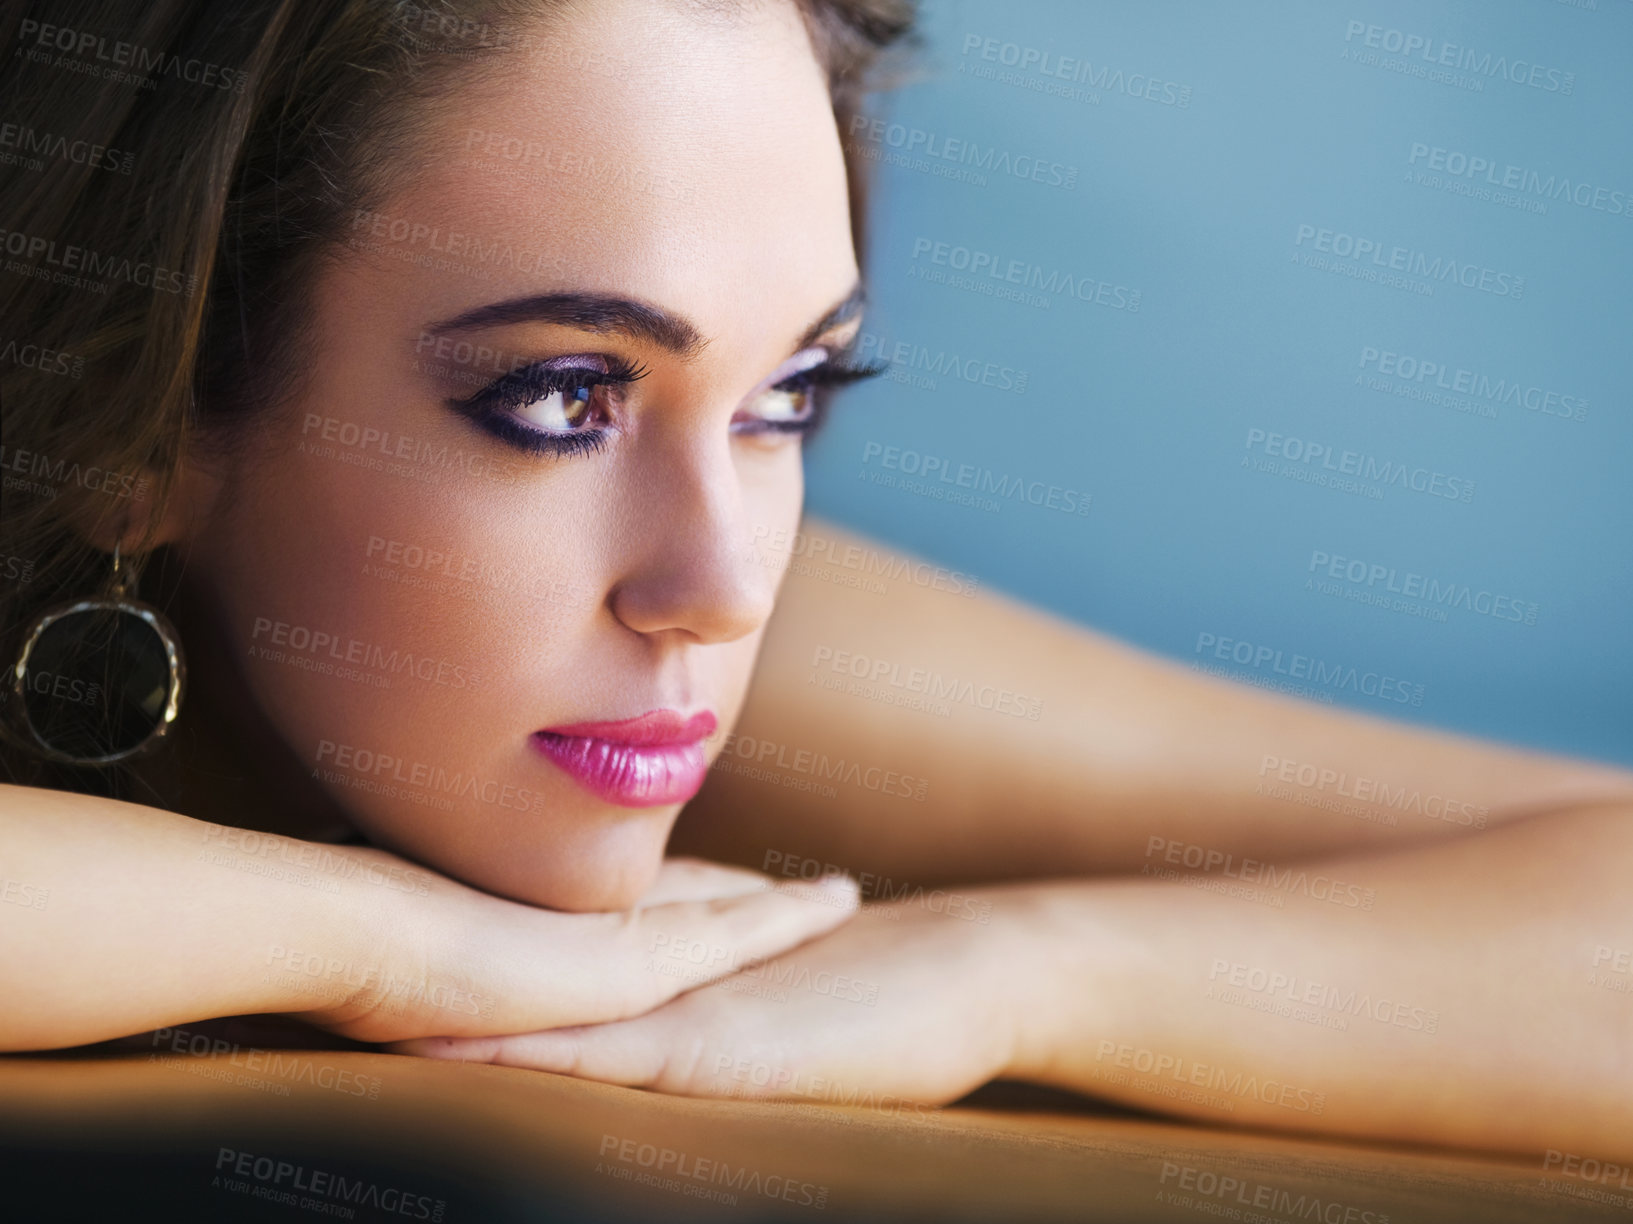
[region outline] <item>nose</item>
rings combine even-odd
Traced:
[[[745,479],[761,481],[763,472],[744,473],[733,455],[731,439],[720,430],[711,437],[668,437],[633,471],[623,501],[621,574],[608,595],[612,612],[626,627],[643,634],[675,633],[704,644],[734,641],[762,627],[773,609],[778,572],[752,561],[750,496],[764,517],[785,506],[791,522],[797,519],[803,488],[798,466],[777,479],[795,481],[795,488],[745,488]]]

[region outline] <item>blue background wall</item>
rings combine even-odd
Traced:
[[[1338,705],[1633,765],[1633,68],[1633,2],[1618,0],[1327,4],[927,0],[917,78],[868,106],[875,123],[846,134],[875,158],[868,355],[892,359],[892,375],[846,393],[809,453],[809,507],[1154,652],[1274,684],[1275,664],[1219,660],[1204,633],[1393,677],[1415,695],[1407,705],[1340,685],[1307,685]],[[1452,604],[1391,605],[1411,573],[1453,590]],[[889,487],[928,457],[942,464],[915,488]]]

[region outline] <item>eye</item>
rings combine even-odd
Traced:
[[[608,424],[622,388],[644,376],[646,371],[613,356],[575,355],[531,364],[506,374],[469,398],[450,400],[450,406],[493,435],[514,446],[535,453],[569,454],[599,448],[605,441],[603,430],[591,427]]]
[[[512,406],[513,413],[520,420],[548,432],[568,432],[590,420],[595,415],[592,406],[599,407],[595,392],[600,384],[585,377],[563,375],[550,380],[554,385],[539,388],[542,394],[530,394],[526,400]]]
[[[732,422],[746,427],[741,432],[809,433],[820,422],[825,406],[824,390],[877,376],[889,367],[884,363],[866,366],[852,366],[835,357],[826,349],[813,349],[797,355],[788,363],[797,367],[793,372],[774,383],[755,398],[752,413],[739,413]]]
[[[757,412],[749,418],[763,425],[784,428],[809,419],[814,413],[815,385],[803,375],[797,375],[776,385],[760,395],[756,401]]]

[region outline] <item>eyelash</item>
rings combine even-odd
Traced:
[[[825,419],[832,393],[840,387],[876,377],[888,370],[888,363],[876,363],[858,366],[850,364],[845,356],[830,359],[793,375],[772,386],[770,390],[793,391],[807,391],[811,393],[810,406],[806,416],[796,421],[766,421],[757,425],[751,432],[796,433],[810,436]]]
[[[605,371],[573,366],[559,366],[551,362],[537,362],[509,372],[469,397],[451,399],[448,405],[506,444],[527,452],[565,457],[599,450],[606,442],[604,431],[589,429],[553,434],[522,423],[513,413],[553,394],[601,386],[624,387],[647,375],[646,367],[633,365],[621,358],[609,355],[599,358],[606,366]]]
[[[607,365],[605,371],[540,362],[509,372],[469,397],[448,400],[449,406],[501,441],[526,452],[564,457],[597,451],[606,444],[606,430],[590,429],[552,433],[521,423],[513,412],[554,394],[599,386],[624,387],[644,377],[649,371],[610,354],[598,358]],[[805,417],[794,421],[764,421],[744,432],[811,434],[825,417],[831,392],[839,387],[877,376],[889,368],[887,363],[855,366],[842,357],[830,359],[774,384],[769,390],[812,392],[810,407]]]

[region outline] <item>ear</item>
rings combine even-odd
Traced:
[[[205,521],[221,487],[220,477],[194,462],[183,460],[163,505],[157,500],[158,472],[150,466],[137,469],[128,482],[121,481],[115,494],[94,494],[72,512],[76,531],[92,546],[111,555],[117,543],[122,554],[131,555],[141,548],[184,542],[191,537],[196,525]]]

